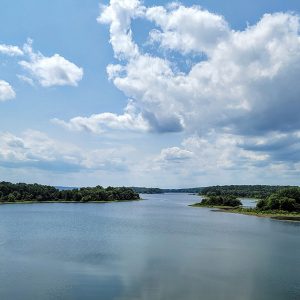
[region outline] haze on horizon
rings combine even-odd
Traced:
[[[299,185],[300,163],[300,86],[298,82],[300,75],[300,4],[290,0],[285,1],[255,0],[247,4],[237,0],[224,3],[214,0],[172,2],[164,1],[113,0],[109,1],[53,1],[45,3],[29,0],[12,1],[3,0],[1,12],[0,57],[0,164],[1,180],[16,182],[34,182],[59,186],[121,185],[172,188],[180,188],[224,184],[266,184]]]

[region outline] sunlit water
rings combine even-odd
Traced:
[[[300,224],[276,221],[263,218],[215,212],[205,208],[193,208],[186,205],[199,201],[199,197],[185,194],[168,194],[164,195],[144,195],[145,201],[107,204],[48,204],[0,205],[0,300],[97,299],[189,300],[201,299],[206,300],[278,300],[300,299]]]

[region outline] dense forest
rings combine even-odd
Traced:
[[[205,196],[206,195],[229,195],[237,197],[245,197],[261,199],[266,199],[267,197],[283,188],[287,188],[287,186],[278,186],[258,185],[230,185],[226,186],[217,186],[205,187],[201,190],[200,194]]]
[[[206,198],[202,199],[201,203],[195,205],[198,206],[224,206],[237,207],[242,205],[241,201],[234,196],[228,195],[211,195]]]
[[[195,188],[191,188],[173,189],[167,189],[155,188],[137,187],[131,187],[135,192],[145,194],[153,194],[172,193],[199,193],[202,189],[201,187]]]
[[[136,193],[143,194],[161,194],[165,192],[162,189],[158,188],[154,188],[138,187],[131,187]]]
[[[282,187],[270,195],[264,198],[259,200],[255,208],[239,208],[239,212],[262,213],[269,213],[274,214],[281,212],[287,212],[300,213],[300,187]],[[227,206],[236,208],[242,205],[241,201],[234,195],[227,194],[229,189],[226,189],[226,193],[222,193],[222,190],[218,190],[207,192],[204,198],[201,203],[197,203],[192,206]]]
[[[35,184],[31,184],[19,183],[15,184],[7,182],[0,182],[0,202],[36,202],[34,201],[43,202],[51,201],[64,202],[79,202],[102,201],[111,201],[134,200],[139,200],[139,195],[130,188],[122,187],[110,187],[104,188],[101,186],[91,187],[68,190],[60,190],[54,187],[50,186]]]
[[[265,199],[260,200],[257,204],[257,209],[262,211],[269,210],[279,210],[293,212],[293,211],[298,212],[300,212],[300,188],[298,187],[287,187],[289,188],[284,188],[274,193],[267,198]]]

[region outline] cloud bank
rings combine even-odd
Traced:
[[[300,109],[300,88],[296,81],[300,74],[300,57],[299,16],[291,13],[265,14],[259,22],[240,31],[233,30],[222,16],[212,13],[198,6],[187,7],[177,4],[166,6],[145,7],[138,0],[127,0],[121,1],[111,0],[109,5],[103,7],[97,22],[108,24],[110,28],[110,40],[116,58],[121,62],[107,66],[108,77],[120,91],[129,98],[135,111],[139,112],[140,119],[133,115],[131,119],[138,123],[143,119],[148,125],[148,131],[165,132],[174,132],[179,131],[203,133],[212,128],[241,135],[261,135],[274,131],[287,132],[300,129],[300,120],[294,112]],[[132,26],[132,21],[137,18],[145,19],[153,23],[153,29],[149,33],[149,42],[161,50],[149,52],[134,41]],[[181,55],[192,60],[192,65],[187,72],[181,71],[175,60],[171,61],[172,55],[163,57],[164,51]],[[98,122],[94,117],[78,117],[69,121],[69,129],[75,129],[74,120],[80,120],[81,127],[92,122],[101,124],[106,115],[98,115]],[[124,116],[112,115],[122,128],[123,118],[129,118],[125,112]],[[128,127],[137,128],[142,127],[132,123]],[[117,127],[114,122],[113,128]]]
[[[80,131],[84,130],[97,134],[102,134],[109,130],[129,130],[161,133],[180,132],[186,137],[180,146],[165,148],[147,165],[154,170],[170,169],[179,170],[180,163],[184,162],[187,171],[196,166],[207,174],[214,169],[232,171],[240,169],[273,172],[279,171],[286,174],[296,174],[300,167],[299,163],[300,99],[300,86],[297,81],[300,76],[300,23],[298,14],[290,12],[282,12],[263,15],[257,23],[246,27],[242,30],[234,30],[223,16],[208,11],[199,6],[187,7],[176,2],[166,6],[145,7],[139,0],[111,0],[108,6],[102,6],[98,22],[109,26],[110,34],[110,41],[117,62],[107,66],[108,79],[128,98],[130,109],[125,108],[123,115],[108,113],[96,114],[89,117],[77,116],[68,121],[54,120],[59,124],[70,130]],[[148,33],[147,43],[140,45],[135,41],[133,21],[137,19],[147,20],[154,26]],[[184,66],[180,63],[185,60],[190,62]]]
[[[126,157],[130,149],[123,149],[123,151],[116,148],[105,148],[89,150],[81,148],[72,144],[59,141],[49,137],[47,134],[34,130],[27,130],[18,136],[8,132],[0,132],[0,166],[15,169],[37,169],[60,173],[77,172],[87,170],[91,172],[99,170],[114,171],[123,171],[127,169]]]
[[[124,94],[128,101],[121,115],[112,112],[96,113],[90,116],[75,116],[69,120],[52,119],[52,122],[72,131],[85,131],[98,135],[114,131],[132,131],[144,134],[149,132],[159,134],[180,133],[183,139],[180,145],[165,145],[154,154],[149,155],[131,171],[138,177],[148,171],[166,172],[183,175],[179,178],[199,178],[203,175],[217,179],[216,171],[234,175],[243,170],[247,180],[258,171],[290,177],[299,175],[300,121],[298,114],[300,110],[300,86],[297,81],[300,76],[300,20],[297,14],[290,12],[281,12],[263,15],[256,23],[239,30],[234,30],[224,17],[198,6],[188,7],[178,3],[162,6],[146,7],[140,0],[111,0],[107,6],[102,6],[97,22],[109,27],[110,41],[115,59],[107,68],[108,79]],[[128,168],[124,159],[114,155],[114,150],[103,152],[97,150],[82,154],[80,150],[62,145],[58,148],[46,138],[36,145],[35,141],[25,135],[19,138],[26,147],[19,146],[18,151],[8,143],[2,144],[2,162],[8,164],[16,161],[32,165],[36,159],[46,165],[66,164],[72,169],[111,168],[110,161],[118,168]],[[30,42],[22,49],[15,46],[0,45],[0,53],[11,56],[23,56],[20,65],[26,73],[19,78],[31,84],[37,83],[44,87],[69,85],[76,86],[82,78],[84,70],[57,53],[48,57],[33,50]],[[134,23],[137,19],[147,21],[152,27],[147,34],[147,43],[136,43]],[[0,100],[4,101],[15,97],[15,92],[7,82],[2,80],[0,84]],[[46,145],[47,153],[43,151],[42,143]],[[134,159],[129,163],[134,164]]]

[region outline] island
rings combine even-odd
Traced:
[[[217,208],[218,211],[251,215],[262,217],[269,217],[273,219],[291,221],[300,221],[300,187],[282,187],[270,195],[258,201],[255,208],[248,208],[242,207],[242,202],[233,195],[229,195],[225,192],[224,194],[221,189],[216,192],[208,192],[203,200],[199,203],[194,204],[189,206],[198,207],[206,207]]]
[[[15,184],[8,182],[0,182],[0,204],[11,203],[33,203],[38,202],[38,203],[61,202],[65,203],[106,202],[127,201],[140,200],[140,196],[133,189],[125,187],[110,187],[105,188],[99,185],[95,187],[89,187],[77,188],[70,190],[60,190],[52,186],[33,184],[19,183]]]
[[[210,193],[199,203],[197,203],[190,206],[192,206],[198,207],[196,206],[204,207],[223,208],[227,208],[238,207],[242,205],[241,201],[234,196],[232,195],[217,195],[214,193]]]

